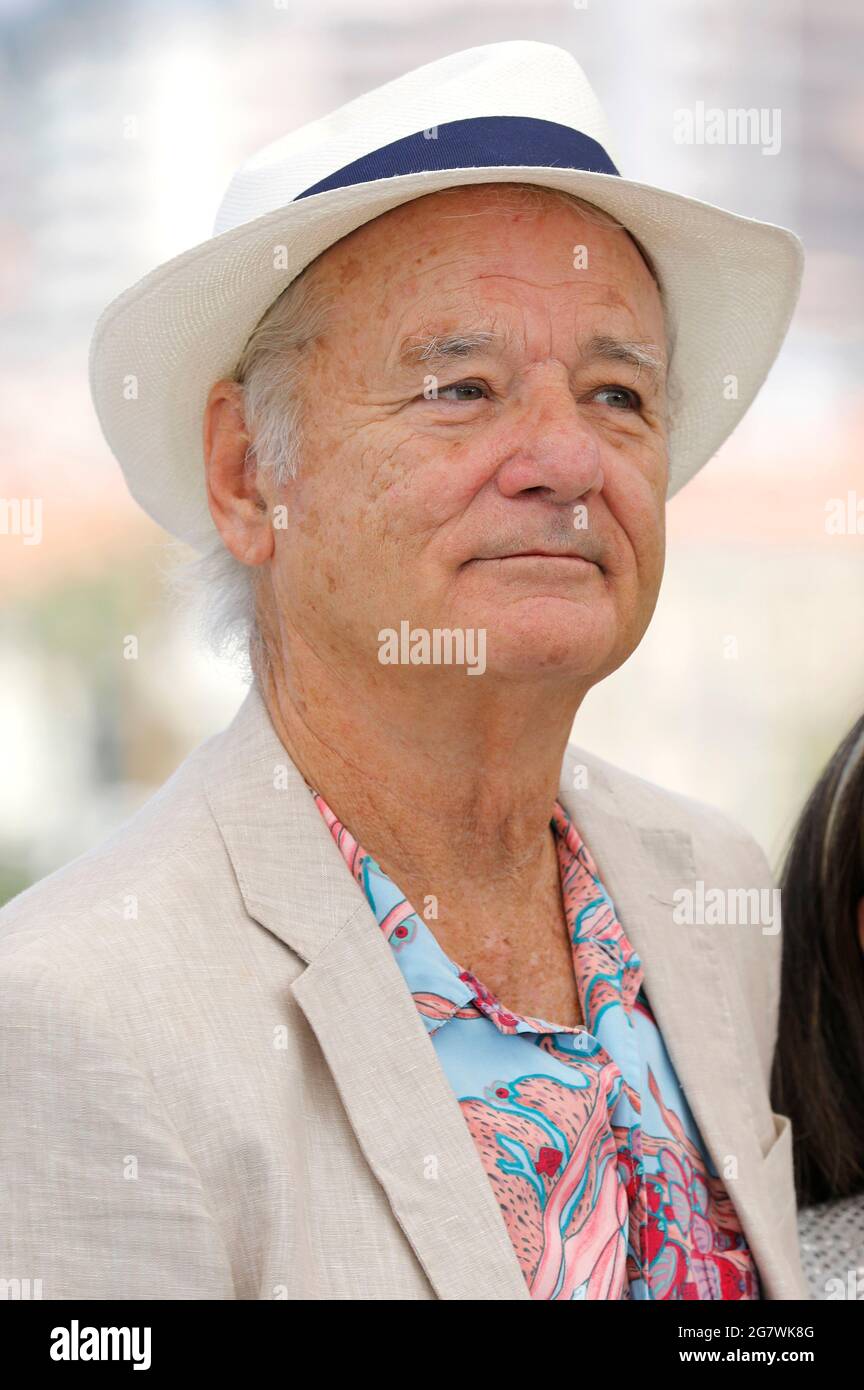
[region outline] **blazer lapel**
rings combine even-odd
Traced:
[[[248,913],[308,963],[291,988],[322,1049],[355,1134],[438,1298],[451,1300],[528,1299],[530,1295],[491,1186],[463,1116],[402,975],[363,892],[348,869],[301,776],[275,732],[257,685],[253,685],[229,728],[207,779],[207,795],[230,854]]]
[[[797,1278],[779,1251],[773,1220],[773,1194],[765,1191],[761,1180],[764,1160],[749,1113],[749,1080],[754,1064],[742,1051],[735,1024],[741,1005],[727,990],[716,927],[677,924],[672,917],[675,890],[692,885],[696,877],[691,836],[679,828],[627,818],[610,780],[590,754],[569,745],[562,772],[560,799],[592,854],[627,935],[643,962],[645,990],[683,1090],[717,1171],[722,1174],[730,1156],[737,1158],[738,1176],[726,1184],[755,1260],[768,1297],[783,1297],[790,1280],[797,1289]],[[588,788],[574,791],[573,769],[577,763],[589,769]]]

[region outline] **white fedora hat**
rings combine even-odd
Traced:
[[[231,374],[252,330],[272,301],[314,258],[348,233],[400,204],[455,185],[520,181],[572,192],[606,210],[631,231],[648,253],[659,276],[671,348],[669,377],[671,390],[669,498],[711,458],[751,404],[780,348],[798,297],[803,261],[802,243],[791,231],[620,176],[613,158],[606,120],[586,77],[570,52],[542,42],[511,41],[470,48],[419,68],[274,141],[250,157],[234,174],[219,210],[212,238],[155,268],[106,307],[95,328],[90,351],[90,387],[101,427],[138,504],[172,534],[200,548],[214,532],[205,492],[202,416],[212,382]],[[730,376],[737,380],[734,393],[723,389]]]

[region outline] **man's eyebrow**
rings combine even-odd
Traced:
[[[486,351],[494,343],[493,351],[500,352],[504,346],[501,335],[491,332],[456,332],[445,335],[434,334],[423,336],[416,333],[402,340],[397,358],[402,364],[423,363],[438,363],[460,358],[474,356]]]
[[[623,362],[636,368],[637,374],[644,370],[657,381],[664,377],[666,370],[666,360],[661,348],[656,344],[642,341],[618,339],[610,336],[599,335],[592,338],[586,346],[585,356],[590,359],[597,357],[606,360]]]
[[[398,359],[403,365],[418,364],[434,365],[481,355],[500,355],[507,344],[503,335],[492,332],[471,332],[460,331],[446,334],[410,335],[400,343]],[[638,373],[644,370],[657,381],[665,375],[666,365],[664,354],[658,344],[636,340],[619,339],[609,335],[594,335],[585,345],[582,356],[588,360],[596,358],[623,363],[634,367]]]

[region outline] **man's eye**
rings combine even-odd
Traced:
[[[604,395],[613,398],[606,402],[616,409],[624,409],[637,410],[641,407],[642,401],[640,395],[632,389],[618,386],[611,386],[598,389],[593,395],[598,396]]]
[[[488,398],[488,389],[484,383],[470,380],[455,383],[438,388],[437,397],[458,402],[471,403],[477,400]],[[593,393],[595,398],[603,396],[607,398],[606,402],[614,409],[637,411],[641,408],[642,399],[638,392],[630,388],[618,386],[601,387]]]
[[[460,401],[470,402],[480,399],[485,398],[486,388],[483,383],[465,381],[456,383],[443,387],[439,387],[437,393],[438,398],[445,398]],[[448,392],[477,392],[481,394],[470,396],[448,396]]]

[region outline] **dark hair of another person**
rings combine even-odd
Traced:
[[[794,830],[780,879],[783,942],[778,1038],[772,1077],[772,1107],[792,1120],[796,1188],[799,1207],[864,1192],[864,956],[858,934],[858,905],[864,894],[864,716],[835,751],[811,793]]]

